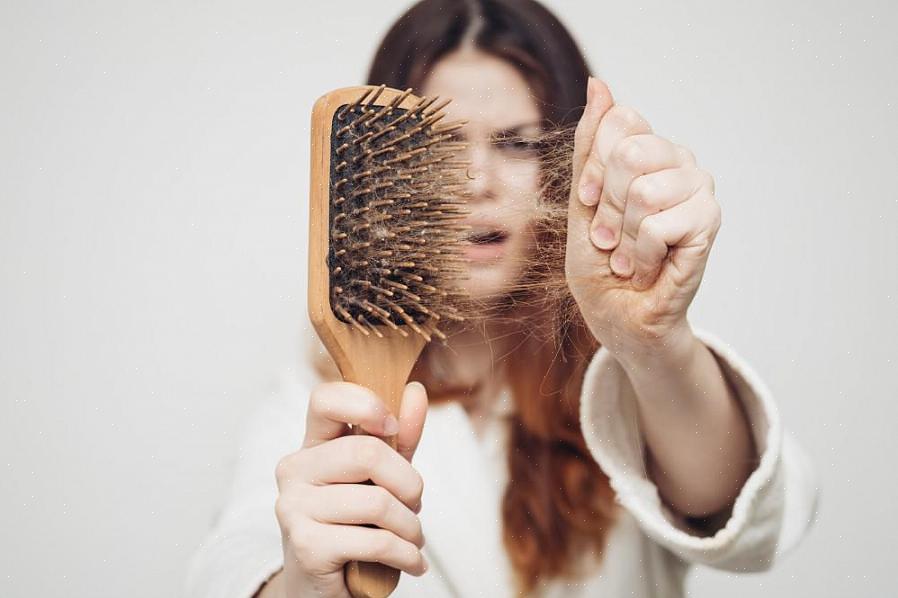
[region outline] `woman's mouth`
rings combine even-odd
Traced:
[[[471,229],[465,237],[465,257],[474,262],[495,260],[502,257],[505,252],[509,235],[508,231],[500,227],[489,225],[472,225]]]

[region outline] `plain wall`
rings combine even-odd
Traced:
[[[230,478],[241,425],[284,368],[299,360],[308,332],[305,317],[306,192],[308,180],[308,123],[312,102],[325,91],[359,82],[384,28],[406,7],[406,2],[58,2],[22,1],[0,3],[0,438],[2,485],[0,496],[0,596],[177,596],[188,559],[206,533]],[[896,188],[898,117],[898,9],[893,2],[769,1],[746,3],[647,0],[643,2],[552,2],[620,103],[640,109],[658,133],[688,146],[715,177],[724,221],[690,320],[720,335],[750,361],[778,398],[785,421],[815,460],[824,491],[817,525],[802,547],[771,572],[743,577],[699,570],[690,580],[692,596],[882,596],[894,590],[897,483],[892,462],[896,452],[898,325],[898,194]]]

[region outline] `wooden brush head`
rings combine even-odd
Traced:
[[[417,336],[428,342],[434,336],[445,339],[437,325],[446,320],[461,319],[452,303],[459,293],[456,282],[461,272],[459,238],[466,227],[458,222],[465,214],[465,165],[452,157],[465,146],[456,142],[453,133],[465,123],[443,123],[445,102],[411,95],[411,90],[401,91],[383,87],[364,86],[336,90],[320,98],[313,108],[310,234],[310,317],[319,333],[333,334],[335,330],[376,338]]]

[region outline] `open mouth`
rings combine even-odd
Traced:
[[[504,242],[508,237],[508,232],[500,229],[474,229],[466,236],[466,240],[473,245],[485,245],[498,244]]]
[[[496,223],[475,223],[465,236],[466,246],[464,254],[471,264],[484,264],[493,263],[497,260],[501,259],[507,250],[510,234],[508,230],[501,228]]]

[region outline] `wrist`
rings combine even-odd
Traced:
[[[693,332],[686,319],[671,328],[662,335],[645,336],[638,341],[620,346],[616,351],[611,352],[630,377],[649,375],[653,377],[662,372],[681,371],[689,367],[697,352],[700,342]]]

